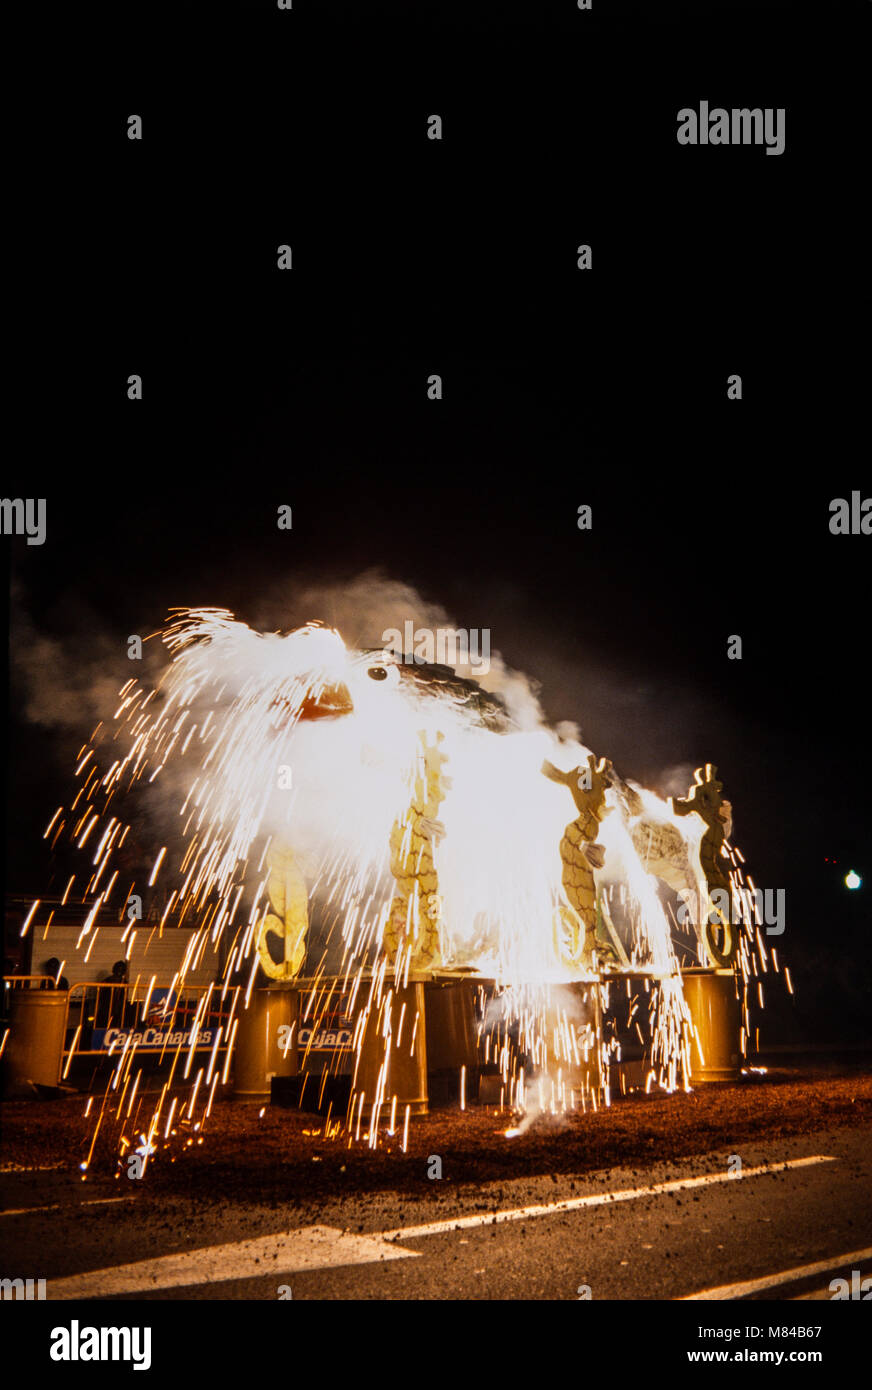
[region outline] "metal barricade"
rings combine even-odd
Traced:
[[[149,983],[79,982],[69,989],[67,1014],[64,1077],[68,1074],[73,1057],[115,1057],[127,1050],[161,1057],[174,1054],[179,1047],[226,1052],[235,1034],[236,1012],[242,990],[240,986],[229,987],[223,995],[221,986],[187,984],[156,987],[153,980]]]
[[[31,975],[10,975],[5,977],[3,981],[4,990],[13,991],[24,988],[35,989],[53,989],[57,988],[55,976],[43,973]]]

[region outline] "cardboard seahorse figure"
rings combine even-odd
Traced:
[[[296,855],[287,845],[273,844],[268,852],[267,863],[269,870],[267,889],[270,910],[261,926],[257,942],[257,950],[262,968],[271,979],[288,980],[296,978],[302,967],[306,953],[308,926],[308,895],[306,882]],[[270,954],[268,940],[270,934],[282,938],[283,956],[281,961],[275,962]]]
[[[438,889],[438,877],[434,860],[434,848],[445,829],[436,817],[446,789],[451,785],[441,768],[448,758],[438,748],[443,736],[438,733],[436,746],[428,744],[424,733],[419,733],[420,746],[413,784],[412,801],[404,816],[395,822],[390,835],[391,869],[398,886],[384,927],[383,944],[389,960],[394,965],[400,954],[411,947],[410,970],[428,970],[442,963],[440,938],[442,926],[442,902]]]
[[[589,967],[593,964],[598,920],[597,899],[594,870],[602,867],[605,856],[604,848],[596,843],[600,824],[606,811],[606,790],[610,784],[611,766],[609,760],[589,755],[587,768],[580,766],[569,772],[563,773],[547,761],[541,771],[552,780],[563,783],[571,792],[579,812],[575,820],[566,826],[560,845],[562,865],[562,883],[566,901],[555,913],[555,949],[562,964],[570,968]]]
[[[717,767],[707,763],[704,768],[695,769],[695,782],[685,799],[672,797],[672,809],[676,815],[687,815],[695,812],[704,821],[706,828],[699,845],[699,856],[709,895],[716,889],[726,895],[726,901],[732,903],[731,883],[725,871],[722,849],[730,821],[730,805],[722,797],[723,785],[717,778]],[[703,931],[705,945],[712,959],[719,965],[725,967],[732,964],[738,950],[739,934],[720,908],[711,903]],[[724,945],[720,945],[715,936],[715,929],[719,924],[724,930]]]

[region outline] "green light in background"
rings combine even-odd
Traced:
[[[862,883],[862,879],[851,869],[845,877],[844,882],[849,889],[858,889]]]

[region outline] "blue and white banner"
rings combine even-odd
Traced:
[[[350,1046],[352,1041],[353,1033],[351,1028],[320,1029],[316,1031],[313,1037],[312,1027],[303,1027],[299,1034],[299,1045],[303,1048],[310,1046],[312,1050],[319,1050]]]
[[[194,1034],[192,1029],[175,1029],[145,1026],[134,1028],[113,1027],[93,1030],[90,1046],[94,1050],[122,1050],[125,1045],[152,1048],[184,1046],[190,1047]],[[197,1031],[195,1046],[204,1048],[213,1046],[217,1029],[205,1026]]]

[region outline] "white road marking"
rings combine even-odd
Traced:
[[[838,1267],[858,1264],[862,1261],[872,1258],[872,1247],[814,1263],[796,1267],[754,1280],[725,1285],[686,1296],[679,1301],[710,1300],[727,1300],[743,1298],[758,1291],[810,1277]]]
[[[0,1212],[0,1217],[24,1215],[61,1209],[61,1204],[56,1203],[48,1205],[29,1208],[15,1209],[8,1209]],[[77,1206],[85,1206],[118,1203],[135,1200],[133,1195],[126,1197],[95,1199],[89,1199],[79,1204],[74,1204],[73,1210]],[[71,1210],[69,1206],[64,1210]]]
[[[331,1227],[312,1226],[284,1233],[193,1250],[57,1279],[48,1278],[46,1292],[48,1300],[110,1297],[190,1285],[219,1284],[227,1281],[272,1276],[279,1280],[285,1275],[299,1271],[417,1257],[418,1252],[400,1250],[377,1236],[352,1235]]]
[[[382,1239],[390,1241],[415,1239],[426,1236],[523,1219],[528,1219],[614,1203],[732,1181],[742,1181],[758,1176],[834,1161],[835,1156],[811,1156],[745,1168],[736,1173],[725,1171],[693,1178],[684,1178],[656,1184],[646,1187],[594,1194],[547,1204],[532,1205],[514,1209],[443,1220],[415,1227],[399,1228],[379,1233]]]
[[[835,1161],[835,1156],[819,1155],[764,1164],[735,1173],[725,1171],[653,1184],[646,1187],[597,1193],[561,1201],[461,1217],[363,1235],[353,1235],[333,1227],[313,1226],[251,1240],[237,1241],[49,1280],[46,1291],[50,1299],[111,1297],[190,1285],[212,1284],[267,1275],[280,1277],[289,1273],[421,1256],[422,1252],[403,1249],[398,1242],[462,1230],[578,1210],[783,1172]],[[134,1200],[130,1198],[95,1199],[82,1205]],[[48,1207],[1,1213],[8,1216],[55,1208]],[[723,1296],[719,1290],[691,1296],[697,1298]],[[872,1251],[845,1257],[840,1263],[865,1257]],[[819,1267],[811,1265],[806,1272],[815,1273]]]

